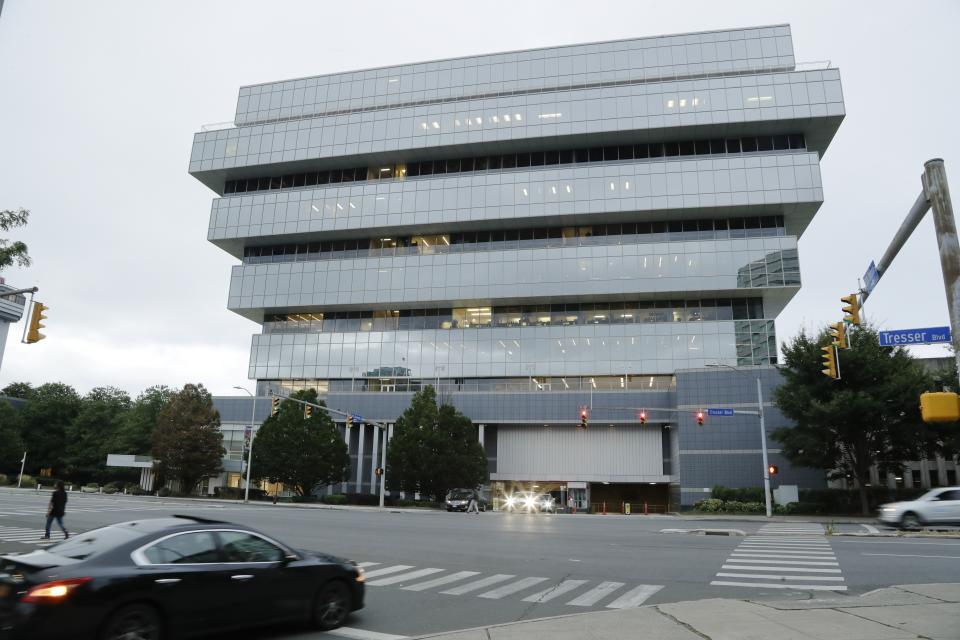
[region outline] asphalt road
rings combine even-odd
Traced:
[[[853,596],[892,584],[956,581],[960,571],[960,539],[895,539],[825,536],[822,524],[796,522],[767,524],[759,521],[692,521],[670,517],[537,515],[492,513],[476,515],[436,512],[336,510],[164,500],[154,498],[71,494],[66,519],[69,528],[79,532],[114,522],[181,513],[248,524],[297,548],[324,551],[368,564],[367,607],[350,618],[345,636],[374,640],[610,608],[718,597],[743,598],[807,598],[836,593]],[[0,489],[0,550],[22,549],[40,537],[48,494]],[[669,528],[742,529],[748,536],[708,536],[661,532]],[[261,635],[264,640],[324,638],[328,635],[293,629]],[[863,525],[844,525],[845,530],[865,532]]]

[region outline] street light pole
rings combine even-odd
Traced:
[[[252,407],[250,429],[250,440],[248,449],[246,475],[244,503],[249,503],[249,492],[251,473],[252,450],[254,438],[256,396],[244,387],[235,386],[234,389],[242,390],[252,397]]]
[[[18,488],[21,488],[22,478],[24,470],[27,451],[24,452],[21,462],[21,467],[20,474],[18,480]]]

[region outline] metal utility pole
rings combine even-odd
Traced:
[[[385,504],[385,476],[386,452],[388,441],[388,429],[386,425],[381,429],[378,430],[383,433],[383,441],[381,451],[381,473],[379,477],[380,484],[379,493],[379,508],[382,510]]]
[[[251,473],[252,451],[254,437],[255,419],[256,396],[244,387],[235,386],[234,389],[245,391],[252,399],[252,408],[250,428],[250,439],[247,458],[246,478],[244,499],[244,503],[249,503],[249,492]]]
[[[27,451],[24,452],[21,462],[21,468],[20,473],[18,479],[18,488],[21,488],[22,478],[24,470]]]
[[[758,411],[760,422],[761,442],[764,472],[763,470],[765,503],[766,515],[769,519],[772,515],[771,493],[768,456],[765,426],[765,414],[763,406],[762,386],[759,375],[756,379],[758,402]]]
[[[925,171],[922,178],[923,190],[927,197],[933,216],[949,313],[952,343],[958,371],[960,373],[960,290],[960,248],[943,159],[933,159],[926,162],[924,166]]]

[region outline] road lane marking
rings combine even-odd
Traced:
[[[640,606],[650,597],[663,588],[663,585],[638,585],[638,586],[624,594],[606,606],[606,608],[615,609],[635,608]]]
[[[895,554],[873,553],[861,553],[861,555],[868,556],[878,556],[901,557],[908,557],[931,558],[952,559],[956,559],[960,560],[960,556],[925,555],[903,554]]]
[[[602,583],[578,597],[566,603],[567,605],[576,606],[593,606],[596,602],[624,586],[624,583],[608,581]]]
[[[381,564],[382,563],[374,562],[362,562],[357,564],[357,566],[361,568],[365,568],[373,566],[377,566]]]
[[[550,588],[531,595],[523,599],[524,602],[531,602],[540,603],[547,602],[576,589],[589,581],[585,580],[564,580],[564,581]]]
[[[527,577],[512,583],[497,588],[478,595],[479,598],[494,599],[499,599],[522,590],[543,582],[549,578],[543,577]]]
[[[390,634],[371,631],[347,627],[340,627],[324,633],[338,637],[347,638],[353,640],[406,640],[408,636]]]
[[[774,562],[778,564],[791,565],[831,566],[838,566],[840,565],[836,562],[804,561],[794,560],[776,560],[771,558],[765,559],[752,559],[736,557],[729,560],[741,563],[769,563]]]
[[[724,564],[721,569],[760,571],[798,571],[824,573],[841,573],[841,569],[832,569],[788,567],[770,566],[746,566],[731,564]]]
[[[740,587],[763,588],[786,589],[811,590],[836,591],[847,591],[847,586],[827,585],[798,585],[792,584],[770,583],[737,582],[731,581],[711,581],[710,586],[729,586]]]
[[[740,544],[744,544],[766,546],[788,547],[811,548],[830,548],[830,544],[825,541],[821,542],[817,541],[801,542],[779,541],[771,541],[747,539]]]
[[[416,591],[421,591],[461,580],[477,575],[481,572],[471,571],[461,571],[456,573],[413,585],[402,587],[403,590]]]
[[[747,573],[733,573],[719,572],[716,575],[720,577],[754,578],[763,579],[794,580],[813,580],[836,581],[844,581],[844,578],[840,576],[833,576],[811,575],[804,576],[798,575],[755,574]]]
[[[452,589],[440,592],[441,594],[452,595],[461,595],[487,587],[516,577],[515,575],[509,574],[496,574],[491,576],[459,586]]]
[[[861,524],[861,526],[865,528],[868,533],[872,533],[874,534],[879,533],[879,529],[875,526],[867,524]]]
[[[735,560],[741,558],[768,558],[771,560],[834,560],[838,559],[833,554],[820,556],[806,556],[781,553],[761,553],[739,552],[735,551],[729,555],[731,560]]]
[[[407,573],[403,573],[371,581],[366,582],[366,586],[383,586],[395,584],[410,580],[413,580],[443,571],[443,569],[435,568],[426,568]]]
[[[808,555],[833,555],[832,550],[824,549],[790,548],[784,547],[758,547],[751,545],[740,545],[737,549],[739,552],[740,550],[760,553],[794,553]]]
[[[375,577],[399,572],[414,568],[413,566],[403,565],[392,566],[374,570],[369,572],[365,572],[366,577],[368,580]]]
[[[820,544],[829,544],[826,540],[821,537],[813,539],[808,537],[800,538],[786,537],[780,538],[776,537],[756,536],[750,536],[744,540],[746,541],[780,543]]]

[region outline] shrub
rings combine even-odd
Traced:
[[[171,495],[171,491],[168,487],[164,486],[165,487],[161,487],[157,492],[158,497],[167,497]]]
[[[9,479],[9,477],[5,474],[0,474],[0,486],[6,485],[10,484]]]
[[[348,499],[346,495],[340,494],[335,494],[331,495],[323,496],[322,501],[324,504],[335,505],[343,505],[347,504]]]
[[[709,513],[721,511],[725,503],[719,499],[711,498],[698,501],[694,504],[694,509],[698,511],[709,512]]]
[[[28,474],[23,474],[20,480],[21,487],[27,488],[25,487],[34,488],[37,483],[34,477]],[[18,476],[14,476],[12,485],[17,483]]]
[[[106,494],[114,494],[118,493],[118,489],[114,486],[105,486],[103,489],[103,493]]]
[[[711,497],[717,499],[724,501],[753,502],[764,502],[763,489],[759,487],[733,488],[729,488],[719,485],[715,485],[711,491]]]

